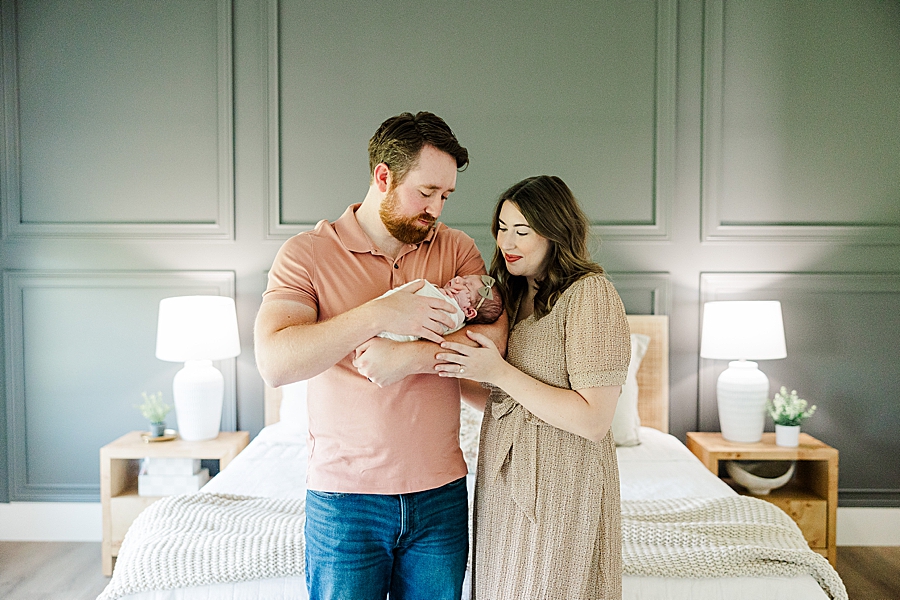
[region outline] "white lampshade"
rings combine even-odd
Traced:
[[[240,354],[240,344],[234,299],[229,297],[204,295],[166,298],[160,301],[159,310],[156,355],[161,360],[176,362],[183,362],[191,360],[218,360],[235,357]]]
[[[746,359],[768,360],[786,358],[786,346],[780,301],[719,301],[705,303],[702,328],[700,356],[704,358],[732,360],[717,381],[717,398],[720,426],[724,439],[735,442],[750,443],[761,441],[765,422],[765,408],[769,393],[769,380],[758,368],[757,363]]]
[[[716,301],[705,303],[704,309],[700,356],[704,358],[731,360],[743,359],[758,360],[779,359],[787,357],[781,306],[779,301]]]
[[[220,371],[213,366],[211,361],[234,357],[240,354],[240,344],[234,300],[228,297],[214,296],[184,296],[163,299],[160,303],[156,355],[161,360],[186,363],[173,379],[173,395],[180,436],[185,440],[196,441],[215,438],[219,433],[224,392],[224,379]]]

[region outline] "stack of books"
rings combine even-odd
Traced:
[[[142,460],[138,480],[138,496],[167,496],[198,491],[204,485],[209,481],[209,470],[201,467],[201,459],[179,458],[147,457]]]

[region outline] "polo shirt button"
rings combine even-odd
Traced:
[[[394,265],[393,265],[395,269],[398,269],[399,267],[399,265],[395,263]]]

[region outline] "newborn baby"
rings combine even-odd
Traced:
[[[502,314],[503,307],[498,293],[493,290],[495,279],[487,275],[456,276],[441,288],[426,281],[421,289],[414,294],[445,299],[457,309],[454,315],[455,326],[444,331],[443,335],[458,331],[465,323],[476,324],[493,323]],[[415,336],[395,334],[390,332],[381,332],[379,337],[400,341],[412,341],[420,338]],[[387,291],[382,297],[391,294],[420,280],[415,280]]]

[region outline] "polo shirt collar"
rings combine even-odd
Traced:
[[[350,251],[360,253],[379,253],[374,247],[371,241],[359,224],[355,214],[356,210],[361,206],[361,202],[349,206],[345,211],[334,223],[334,228],[343,245]],[[423,242],[431,242],[440,223],[437,223],[435,227],[431,228]],[[418,247],[418,244],[407,244],[407,251]]]

